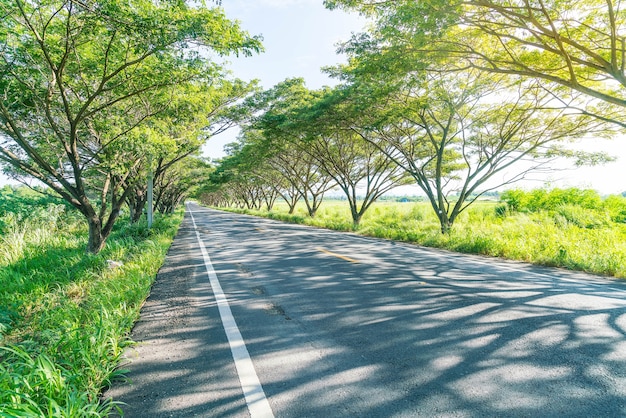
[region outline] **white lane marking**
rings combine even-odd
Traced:
[[[191,208],[187,205],[187,210],[189,211],[208,275],[216,300],[223,325],[228,339],[232,354],[249,412],[252,418],[273,418],[274,415],[265,394],[241,334],[234,318],[227,299],[221,287],[221,285],[211,263],[210,258],[198,232]]]

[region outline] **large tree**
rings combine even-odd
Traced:
[[[179,187],[172,184],[172,179],[178,177],[168,175],[168,171],[174,167],[177,163],[198,152],[203,144],[213,136],[228,128],[229,124],[224,116],[235,103],[245,97],[254,89],[255,83],[245,83],[240,80],[228,80],[207,75],[206,79],[173,87],[168,94],[170,98],[168,108],[159,114],[159,117],[150,121],[140,128],[134,131],[135,135],[139,136],[141,145],[134,148],[143,157],[141,169],[136,171],[140,180],[132,183],[133,190],[127,199],[131,214],[131,222],[138,222],[147,201],[147,181],[148,171],[151,170],[155,186],[164,182],[164,176],[169,177],[166,183],[173,187]]]
[[[241,53],[248,54],[259,50],[260,44],[227,19],[220,8],[210,8],[182,1],[168,2],[120,1],[89,2],[70,0],[50,0],[39,2],[19,0],[1,0],[0,5],[2,20],[0,28],[0,161],[10,167],[14,176],[34,178],[54,190],[83,214],[89,226],[88,252],[97,253],[102,249],[123,204],[131,191],[132,178],[141,163],[139,159],[124,159],[132,151],[131,132],[169,107],[170,99],[166,93],[170,87],[190,82],[209,73],[222,77],[218,67],[207,59],[206,48],[218,54]],[[92,198],[94,189],[98,191],[97,197]]]
[[[369,45],[401,58],[407,54],[421,61],[423,66],[431,66],[435,57],[444,55],[456,62],[458,68],[470,67],[488,72],[522,76],[540,81],[564,104],[588,114],[626,126],[623,110],[626,105],[626,39],[623,29],[626,24],[626,13],[620,0],[556,0],[552,1],[532,0],[460,0],[450,1],[440,0],[424,1],[404,0],[388,1],[366,0],[325,0],[327,7],[343,7],[358,10],[377,19],[376,28],[368,36],[360,35],[359,40],[367,38]]]
[[[359,137],[353,132],[341,129],[337,129],[332,132],[327,131],[323,134],[319,135],[308,141],[308,151],[317,161],[322,168],[335,182],[345,195],[350,209],[353,224],[357,226],[368,209],[384,194],[401,185],[407,184],[407,177],[404,170],[378,148],[367,142],[361,141]]]
[[[568,113],[566,108],[551,108],[552,96],[536,83],[530,82],[512,83],[510,79],[473,70],[453,73],[429,73],[386,95],[383,106],[379,101],[370,102],[370,119],[353,125],[352,129],[367,141],[375,145],[406,171],[425,194],[439,220],[442,232],[448,232],[458,216],[482,194],[509,184],[541,171],[553,171],[556,160],[571,157],[579,164],[606,158],[602,153],[573,152],[567,146],[570,141],[589,136],[606,135],[606,124],[594,118]]]
[[[289,189],[296,192],[292,195],[296,198],[288,202],[291,214],[294,212],[296,202],[301,199],[305,204],[309,216],[314,218],[323,200],[324,194],[336,185],[331,176],[326,173],[318,162],[307,151],[308,144],[306,142],[289,140],[287,141],[278,141],[277,146],[268,157],[269,163],[279,171],[286,181]]]

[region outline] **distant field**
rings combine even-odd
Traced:
[[[337,230],[352,231],[365,235],[402,241],[461,252],[487,255],[543,265],[561,267],[603,275],[626,278],[626,223],[612,220],[612,211],[625,209],[612,209],[601,203],[594,209],[568,204],[559,204],[551,209],[512,211],[503,204],[495,201],[485,201],[477,202],[461,215],[448,235],[441,234],[439,224],[430,205],[425,202],[376,202],[364,216],[361,223],[355,230],[352,225],[347,202],[339,200],[325,200],[315,218],[308,218],[304,205],[297,205],[294,215],[288,215],[287,205],[279,201],[271,212],[240,210],[250,214]],[[626,198],[616,197],[619,204],[626,208]]]

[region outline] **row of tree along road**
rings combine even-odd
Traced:
[[[556,160],[571,159],[575,165],[603,163],[611,158],[600,151],[583,153],[567,146],[574,140],[614,136],[623,129],[625,46],[618,29],[625,22],[626,13],[610,1],[599,4],[589,2],[411,1],[327,0],[326,7],[356,10],[372,19],[373,24],[367,33],[357,34],[339,48],[350,58],[346,65],[325,69],[341,82],[335,87],[310,92],[301,79],[289,79],[243,104],[249,108],[240,141],[232,145],[203,198],[212,205],[271,206],[279,195],[292,207],[302,198],[313,217],[325,191],[334,186],[345,193],[355,225],[377,197],[397,186],[414,183],[424,192],[438,217],[442,233],[450,230],[460,213],[484,193],[525,178],[530,173],[554,169]]]
[[[413,184],[421,187],[438,217],[442,232],[448,232],[459,215],[481,194],[524,178],[528,173],[552,168],[555,159],[570,158],[576,164],[596,164],[611,158],[601,152],[576,152],[566,146],[573,140],[617,135],[626,125],[622,115],[626,100],[626,45],[619,31],[626,19],[619,3],[559,0],[548,3],[521,1],[416,1],[326,0],[326,7],[355,10],[371,18],[371,28],[344,43],[339,49],[349,57],[347,64],[325,70],[340,82],[336,87],[310,91],[301,79],[288,79],[266,91],[259,91],[253,82],[233,80],[213,58],[219,55],[255,53],[262,49],[259,38],[248,35],[216,5],[180,2],[64,1],[33,2],[1,0],[0,36],[0,161],[12,177],[44,183],[79,210],[89,224],[88,252],[100,252],[124,204],[129,206],[132,220],[138,219],[146,203],[148,175],[154,175],[158,208],[171,211],[195,185],[207,203],[270,207],[280,196],[293,208],[302,199],[312,217],[329,189],[337,188],[345,193],[355,225],[375,200],[398,185]],[[242,127],[241,137],[209,177],[210,167],[200,159],[190,159],[208,138],[235,124]]]
[[[148,171],[154,174],[158,205],[165,211],[177,204],[180,197],[177,192],[184,171],[202,169],[202,162],[181,165],[179,161],[196,152],[209,135],[209,127],[215,125],[223,108],[249,91],[251,84],[227,78],[224,69],[206,57],[208,49],[214,55],[237,53],[249,54],[261,50],[260,41],[240,29],[238,24],[227,19],[221,8],[191,5],[181,2],[107,1],[44,1],[2,0],[0,4],[2,19],[0,26],[0,160],[11,176],[24,181],[38,180],[60,195],[84,216],[89,225],[88,252],[97,253],[102,249],[123,205],[128,204],[135,220],[145,205]]]

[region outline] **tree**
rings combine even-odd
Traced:
[[[219,161],[217,169],[209,178],[204,188],[214,193],[220,191],[222,197],[227,199],[229,203],[234,203],[239,207],[251,209],[261,209],[264,201],[272,203],[274,191],[273,186],[255,172],[254,167],[259,164],[264,164],[258,149],[240,140],[225,147],[227,156]]]
[[[293,195],[294,199],[288,203],[290,208],[289,213],[293,213],[296,204],[299,199],[302,199],[306,206],[308,215],[314,218],[322,202],[324,194],[335,186],[331,176],[328,175],[310,154],[306,151],[307,143],[299,142],[286,141],[282,142],[282,146],[275,153],[269,157],[269,162],[278,170],[279,170],[288,183],[290,189],[294,191]]]
[[[364,139],[373,144],[405,170],[426,195],[440,223],[442,233],[448,232],[459,215],[483,194],[522,179],[541,170],[549,170],[556,159],[566,157],[576,158],[579,164],[592,159],[604,159],[602,154],[574,153],[564,146],[569,141],[589,135],[604,135],[607,131],[604,123],[593,118],[570,114],[563,108],[551,109],[552,96],[536,83],[510,83],[509,79],[473,70],[460,73],[429,73],[416,84],[411,83],[386,98],[385,107],[377,112],[383,118],[354,128]]]
[[[70,0],[65,1],[27,2],[20,0],[1,0],[0,11],[3,17],[0,27],[0,161],[10,168],[14,176],[34,178],[57,192],[86,218],[89,228],[88,252],[97,253],[102,249],[123,204],[131,192],[132,179],[142,162],[141,158],[125,159],[134,144],[127,141],[131,132],[170,106],[167,91],[173,86],[187,83],[208,73],[223,78],[218,67],[201,54],[201,48],[209,48],[218,54],[239,53],[249,54],[260,49],[258,40],[241,31],[238,25],[226,19],[221,9],[191,6],[184,2],[111,1],[94,3]],[[92,198],[94,189],[99,191],[97,198]]]
[[[375,147],[358,139],[354,132],[336,124],[337,114],[345,114],[344,109],[331,109],[326,102],[332,102],[337,92],[327,87],[318,91],[311,91],[306,88],[302,79],[288,79],[266,92],[258,102],[263,104],[264,113],[255,119],[254,126],[262,131],[267,141],[274,144],[274,149],[278,150],[277,155],[281,155],[281,150],[296,150],[307,155],[305,166],[319,170],[319,175],[291,177],[306,182],[298,187],[307,203],[310,216],[314,215],[321,200],[316,198],[319,191],[326,191],[335,184],[346,194],[354,226],[358,225],[363,215],[380,196],[395,187],[404,183],[407,177],[397,166]],[[359,118],[358,114],[354,113],[345,117]],[[309,203],[308,196],[314,197]]]
[[[229,127],[223,116],[235,102],[246,96],[254,89],[255,83],[245,83],[239,80],[233,81],[209,76],[205,79],[174,87],[168,94],[170,97],[168,110],[160,113],[158,119],[150,121],[134,133],[140,137],[138,151],[145,156],[141,169],[138,171],[139,181],[134,182],[132,192],[127,199],[131,214],[131,222],[138,222],[147,201],[147,171],[152,170],[154,184],[158,184],[171,168],[179,162],[196,153],[205,142]]]
[[[156,209],[161,213],[173,213],[176,208],[187,198],[196,194],[204,181],[215,169],[212,164],[200,158],[192,157],[187,157],[178,161],[172,165],[160,175],[155,183],[155,197],[154,204]]]
[[[458,68],[472,68],[492,73],[520,76],[541,81],[562,103],[585,113],[626,127],[623,110],[626,105],[626,36],[621,30],[626,24],[626,16],[619,1],[609,0],[598,2],[591,0],[520,1],[516,0],[506,2],[494,0],[427,1],[326,0],[326,5],[331,8],[341,7],[359,10],[377,19],[377,29],[367,38],[370,45],[399,57],[407,53],[414,58],[420,56],[421,65],[429,66],[434,57],[444,56],[457,63]],[[346,48],[356,48],[354,44]]]
[[[285,171],[281,163],[280,154],[277,154],[272,144],[265,140],[261,132],[248,128],[243,131],[241,139],[245,144],[241,150],[249,162],[247,166],[246,170],[260,179],[272,189],[276,195],[281,197],[287,204],[289,208],[289,213],[292,214],[300,197],[300,194],[295,186],[296,180],[291,178],[291,173]],[[268,204],[268,210],[271,208]]]
[[[315,216],[325,193],[335,185],[332,179],[307,151],[308,144],[302,141],[305,135],[304,131],[297,121],[302,118],[301,112],[322,93],[308,90],[302,78],[286,79],[269,90],[260,92],[250,97],[241,107],[245,109],[238,113],[248,117],[240,119],[246,143],[253,145],[262,155],[267,167],[271,167],[270,171],[282,177],[278,191],[289,206],[290,214],[294,211],[297,200],[302,199],[306,205],[309,216]]]
[[[326,126],[323,130],[317,122],[309,136],[302,145],[306,152],[313,157],[324,172],[329,175],[346,196],[350,209],[353,223],[356,227],[360,222],[362,217],[375,201],[387,192],[400,185],[407,184],[407,177],[405,171],[386,153],[370,142],[362,141],[354,131],[345,129],[340,126]]]

